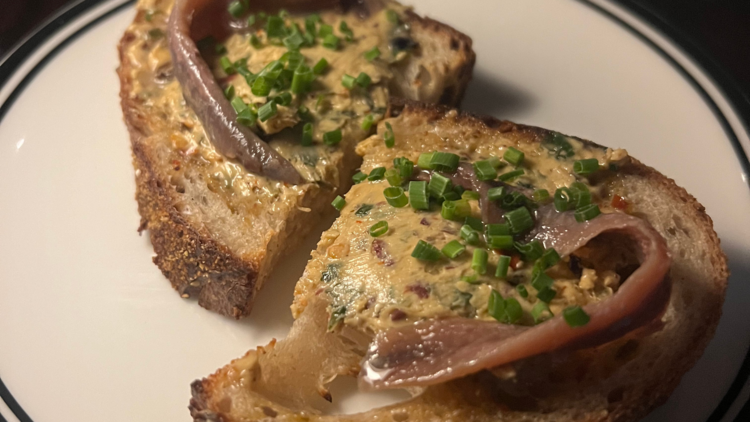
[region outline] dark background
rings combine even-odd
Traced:
[[[746,98],[750,98],[750,0],[615,0],[638,11],[647,11],[658,21],[673,30],[670,34],[683,43],[687,43],[686,49],[691,53],[700,55],[718,65],[729,78],[734,80]],[[68,0],[9,0],[3,2],[0,12],[0,58],[6,54],[12,47],[34,28],[62,7],[75,1]],[[750,421],[750,404],[747,404],[736,420]]]

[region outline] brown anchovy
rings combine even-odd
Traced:
[[[430,319],[379,333],[371,345],[362,365],[359,384],[365,388],[383,389],[433,385],[491,368],[547,353],[600,345],[618,338],[636,329],[647,325],[663,314],[669,301],[672,284],[668,274],[671,263],[665,240],[647,221],[622,213],[605,214],[584,223],[578,223],[571,212],[558,213],[550,205],[538,211],[538,228],[532,236],[548,247],[553,247],[563,256],[572,253],[595,237],[606,232],[620,233],[632,239],[637,247],[641,264],[623,283],[619,290],[610,298],[582,307],[591,318],[587,325],[580,327],[569,327],[560,315],[534,327],[513,325],[462,318]]]
[[[237,159],[249,172],[292,184],[300,184],[305,182],[293,165],[250,130],[236,122],[237,115],[218,84],[206,63],[202,58],[190,34],[192,21],[197,9],[206,5],[207,0],[176,0],[169,19],[167,34],[169,47],[173,60],[175,77],[180,82],[187,105],[194,111],[206,130],[209,138],[220,153],[228,158]]]

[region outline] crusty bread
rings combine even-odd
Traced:
[[[659,172],[632,158],[618,170],[617,180],[610,187],[611,192],[627,198],[631,213],[648,220],[666,240],[673,262],[670,272],[673,287],[667,311],[659,322],[640,331],[594,349],[585,349],[563,355],[543,356],[519,363],[511,388],[486,371],[427,389],[408,401],[355,415],[321,415],[315,409],[326,409],[320,396],[329,398],[323,384],[336,374],[356,375],[364,346],[327,329],[326,303],[298,287],[294,308],[298,317],[287,339],[250,352],[207,378],[193,382],[190,409],[195,421],[245,422],[270,418],[281,421],[314,420],[344,421],[357,420],[408,421],[636,421],[666,401],[686,371],[693,366],[712,337],[720,317],[728,275],[726,259],[709,217],[696,199]],[[402,103],[392,105],[390,122],[398,140],[396,148],[388,149],[376,135],[358,145],[357,152],[364,155],[363,172],[386,164],[396,157],[444,148],[471,154],[479,149],[490,153],[498,147],[540,142],[551,133],[542,129],[462,113],[442,107]]]
[[[334,175],[324,184],[311,183],[283,190],[279,198],[258,197],[259,206],[251,211],[234,209],[224,195],[211,186],[201,172],[199,166],[187,161],[173,145],[178,142],[185,125],[176,124],[150,99],[137,95],[137,89],[147,83],[155,84],[157,92],[173,89],[174,83],[164,39],[152,35],[164,32],[172,1],[140,0],[135,20],[123,37],[119,45],[120,61],[121,100],[125,121],[130,132],[137,187],[136,198],[142,219],[139,231],[148,230],[156,254],[154,261],[181,296],[197,298],[200,305],[210,310],[236,318],[248,315],[256,293],[276,263],[296,242],[287,241],[292,233],[296,238],[307,235],[321,215],[333,210],[329,205],[338,192],[344,192],[351,183],[351,177],[361,161],[350,146],[342,145],[342,153],[335,155]],[[441,23],[406,12],[412,36],[419,44],[419,49],[396,67],[396,77],[390,87],[391,91],[409,98],[454,105],[459,102],[470,79],[475,57],[468,37]],[[181,115],[194,127],[199,125],[193,113],[178,100],[165,105]],[[273,7],[299,6],[299,0],[275,3]]]

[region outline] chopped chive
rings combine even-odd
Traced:
[[[377,167],[372,170],[369,175],[368,178],[369,181],[378,181],[383,179],[386,171],[386,167]]]
[[[473,166],[477,179],[484,181],[494,180],[497,176],[497,172],[496,168],[492,166],[490,162],[486,160],[482,160],[474,163]]]
[[[262,44],[259,38],[254,34],[252,34],[250,38],[250,44],[256,49],[260,49],[262,46]]]
[[[398,170],[399,169],[394,168],[389,168],[385,173],[385,177],[388,182],[391,186],[401,186],[403,182],[403,180]]]
[[[586,325],[590,321],[590,317],[586,313],[580,306],[571,306],[573,307],[568,307],[563,310],[563,317],[567,324],[571,327],[578,327]]]
[[[341,21],[339,27],[339,31],[343,34],[345,35],[345,39],[350,42],[353,41],[354,34],[345,21]]]
[[[552,314],[547,303],[541,301],[536,303],[532,309],[531,314],[534,321],[537,324],[547,320],[552,317]]]
[[[523,298],[527,298],[528,296],[528,292],[525,286],[523,285],[517,285],[516,288],[516,290],[521,297]]]
[[[372,61],[377,58],[381,55],[381,52],[377,46],[374,47],[374,48],[364,53],[365,60]]]
[[[558,254],[556,250],[552,248],[547,248],[541,256],[540,260],[545,269],[549,268],[553,266],[558,263],[561,259],[560,255]]]
[[[284,9],[280,9],[278,13],[278,16],[283,19],[285,19],[289,17],[289,13],[288,11]]]
[[[369,132],[372,127],[374,123],[374,115],[372,114],[368,114],[368,115],[364,117],[360,125],[361,129],[366,132]]]
[[[230,3],[228,7],[228,11],[233,17],[238,18],[242,16],[246,11],[246,4],[240,1],[234,1]]]
[[[385,122],[386,130],[384,133],[384,141],[387,148],[392,148],[395,144],[395,136],[391,125],[389,122]]]
[[[473,275],[463,276],[461,277],[461,281],[463,281],[470,284],[480,284],[480,282],[478,280],[478,275],[476,274],[471,274]]]
[[[576,210],[574,215],[576,220],[581,223],[592,219],[596,217],[601,214],[599,207],[595,204],[590,204]]]
[[[315,75],[319,75],[323,73],[327,68],[328,67],[328,63],[326,59],[325,58],[321,58],[313,67],[313,72]]]
[[[346,202],[344,198],[339,195],[333,200],[332,205],[336,210],[341,211],[346,204]]]
[[[453,172],[457,169],[459,162],[459,156],[455,154],[451,153],[443,152],[434,152],[430,160],[430,165],[431,169],[448,172]]]
[[[453,240],[447,244],[440,250],[447,258],[454,259],[463,254],[466,250],[465,246],[461,244],[458,240]]]
[[[461,194],[462,199],[471,200],[478,200],[480,199],[480,195],[478,192],[472,191],[465,191]]]
[[[483,275],[486,274],[487,270],[488,256],[488,252],[484,249],[474,249],[471,267],[477,274]]]
[[[226,54],[227,52],[226,46],[222,44],[216,44],[214,48],[215,48],[215,52],[218,54]],[[211,39],[213,39],[212,36]]]
[[[425,210],[429,210],[429,198],[427,192],[427,182],[423,181],[411,181],[409,184],[409,198],[411,205],[413,209]]]
[[[303,35],[298,31],[296,31],[291,34],[284,38],[283,37],[283,42],[284,46],[291,50],[298,50],[305,42]]]
[[[267,96],[270,92],[272,88],[272,83],[266,77],[260,76],[255,79],[255,80],[251,88],[253,95],[260,96]]]
[[[235,89],[234,85],[231,85],[231,84],[227,86],[224,91],[224,94],[227,99],[231,100],[234,98],[235,94]]]
[[[522,175],[524,175],[524,170],[522,169],[517,169],[500,175],[499,177],[498,175],[498,180],[503,181],[505,182],[510,181]]]
[[[461,227],[460,232],[460,237],[464,240],[469,244],[474,245],[479,245],[479,233],[470,226],[465,224]]]
[[[429,243],[420,239],[412,252],[411,256],[417,259],[427,261],[438,261],[441,256],[441,252],[434,246]]]
[[[303,127],[301,143],[301,145],[306,146],[311,146],[313,143],[313,127],[312,123],[307,122]]]
[[[367,89],[372,82],[372,81],[371,77],[367,74],[363,72],[361,72],[357,77],[355,81],[356,81],[357,85],[361,86],[363,88]]]
[[[249,15],[246,21],[248,27],[252,26],[255,24],[257,20],[257,16],[254,14],[250,14],[252,15]]]
[[[247,108],[248,108],[247,104],[239,97],[234,97],[230,102],[230,103],[235,111],[238,114]]]
[[[514,210],[507,212],[504,216],[513,234],[519,234],[534,227],[534,221],[529,211],[526,207],[521,207]]]
[[[388,225],[387,221],[380,221],[370,227],[369,232],[369,234],[373,237],[379,237],[387,233],[388,231]]]
[[[352,89],[354,86],[355,82],[355,78],[345,73],[342,77],[342,82],[341,80],[342,85],[348,89]]]
[[[291,91],[296,94],[301,94],[306,92],[310,90],[310,86],[314,76],[311,69],[307,65],[301,64],[295,69],[291,85]]]
[[[539,272],[532,280],[531,284],[536,290],[541,291],[546,289],[550,289],[554,284],[554,280],[544,272]]]
[[[292,99],[292,95],[288,92],[283,92],[278,95],[272,98],[273,101],[277,103],[277,105],[289,106],[291,103]]]
[[[445,193],[452,189],[452,183],[450,179],[438,173],[433,173],[430,178],[428,185],[428,189],[432,197],[438,198],[442,198]]]
[[[475,217],[467,216],[465,220],[465,224],[480,233],[484,231],[484,225],[481,219]]]
[[[487,160],[493,167],[497,169],[504,165],[498,158],[494,156],[490,156]]]
[[[271,118],[275,116],[278,112],[276,102],[272,101],[269,101],[258,109],[259,118],[261,122],[264,122]]]
[[[441,216],[446,219],[451,220],[459,220],[464,218],[468,216],[471,212],[471,208],[467,201],[459,200],[453,201],[447,200],[443,202],[441,212]]]
[[[545,303],[548,303],[552,301],[555,297],[557,293],[555,290],[550,288],[545,288],[547,289],[543,289],[537,293],[537,298],[541,301]]]
[[[524,260],[528,262],[532,262],[542,257],[544,252],[544,248],[542,244],[537,240],[533,240],[528,243],[524,244],[520,243],[515,244],[516,249],[524,256]]]
[[[286,36],[286,31],[285,24],[283,19],[277,16],[268,16],[266,23],[266,30],[268,38],[278,38]]]
[[[430,153],[423,153],[419,156],[417,164],[420,168],[428,170],[432,170],[433,168],[431,163],[433,155],[436,153],[432,152]]]
[[[513,237],[509,235],[488,235],[487,238],[487,243],[491,249],[508,250],[513,247]]]
[[[237,118],[236,117],[237,122],[243,125],[250,127],[254,126],[258,117],[258,113],[253,109],[255,108],[247,107],[245,109],[238,113]]]
[[[513,147],[509,147],[504,154],[503,158],[508,162],[516,166],[520,165],[524,159],[524,153],[517,149]]]
[[[461,199],[461,197],[459,193],[455,191],[455,187],[454,185],[454,189],[450,190],[444,194],[443,199],[446,200],[455,201]]]
[[[327,145],[332,146],[338,144],[342,139],[342,134],[341,129],[338,129],[324,133],[323,138],[324,143]]]
[[[532,199],[536,202],[540,203],[545,202],[549,200],[550,196],[549,192],[545,189],[539,189],[534,191],[532,195]]]
[[[487,194],[489,200],[494,202],[502,199],[505,193],[505,190],[503,186],[498,186],[500,187],[495,187],[488,189]]]
[[[329,49],[334,50],[338,49],[340,41],[339,37],[336,36],[332,34],[329,34],[324,37],[323,41],[323,45],[324,47]]]
[[[590,159],[586,159],[578,160],[574,162],[574,167],[573,169],[576,174],[583,175],[587,175],[596,172],[599,168],[599,164],[597,158],[592,158]]]
[[[389,9],[387,10],[386,11],[386,17],[389,22],[393,24],[397,24],[400,22],[400,18],[397,12],[393,10]]]
[[[321,24],[318,32],[318,36],[322,38],[324,38],[329,35],[333,33],[333,28],[331,25],[325,24]]]
[[[368,175],[360,171],[361,172],[358,172],[352,177],[354,184],[358,184],[367,179]]]
[[[555,208],[559,212],[563,212],[568,210],[571,200],[571,191],[567,188],[558,188],[555,192],[554,196],[554,200],[553,200]]]
[[[510,265],[511,257],[506,255],[500,255],[496,269],[495,276],[504,280],[507,276],[508,270]]]
[[[512,324],[518,321],[523,316],[523,311],[521,306],[517,299],[513,298],[509,298],[505,300],[505,317],[503,322],[507,323]]]
[[[223,71],[228,75],[232,75],[232,74],[236,73],[236,69],[234,65],[229,59],[227,56],[222,56],[220,59],[220,67],[221,65]]]
[[[492,236],[497,236],[510,235],[510,229],[508,225],[503,223],[499,223],[495,224],[486,224],[486,231],[487,235]]]
[[[505,301],[500,294],[500,293],[493,289],[490,294],[488,302],[488,307],[487,311],[490,316],[499,321],[501,320],[505,312]]]
[[[403,180],[408,180],[411,178],[413,171],[414,163],[410,160],[404,157],[400,157],[393,160],[394,168],[399,169],[400,174]]]
[[[401,208],[407,205],[409,201],[404,192],[403,188],[399,187],[388,187],[383,191],[386,201],[392,206],[397,208]]]

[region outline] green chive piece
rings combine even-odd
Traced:
[[[513,147],[509,147],[504,154],[503,158],[508,162],[516,166],[520,165],[524,159],[524,153],[517,149]]]
[[[447,172],[453,172],[457,169],[459,162],[459,156],[455,154],[451,153],[443,152],[435,152],[432,156],[430,161],[430,165],[431,169]]]
[[[309,91],[311,86],[312,81],[314,77],[312,70],[307,66],[301,63],[295,70],[293,76],[291,87],[291,91],[296,94],[301,94]]]
[[[501,223],[496,224],[487,224],[486,228],[486,232],[488,236],[496,236],[511,235],[510,228],[507,224]]]
[[[488,302],[488,314],[500,322],[505,312],[505,301],[500,294],[500,293],[493,289],[490,294]]]
[[[254,14],[250,14],[252,15],[249,15],[246,22],[248,27],[253,26],[257,21],[257,16]]]
[[[345,73],[342,77],[342,82],[341,80],[342,85],[348,89],[352,89],[354,86],[355,82],[355,78]]]
[[[531,229],[534,225],[534,221],[529,211],[526,207],[521,207],[511,211],[507,212],[504,216],[513,234],[519,234]]]
[[[487,160],[493,167],[497,169],[504,165],[498,158],[494,156],[490,156]]]
[[[554,203],[555,209],[559,212],[563,212],[568,210],[570,205],[571,199],[571,193],[569,189],[565,188],[559,188],[555,191],[554,198]]]
[[[215,47],[215,52],[218,54],[226,54],[227,52],[226,46],[222,44],[216,44]],[[211,39],[213,39],[212,36]]]
[[[516,290],[521,297],[523,298],[527,298],[528,296],[528,292],[525,286],[523,285],[517,285],[516,288]]]
[[[461,244],[458,240],[453,240],[446,245],[440,250],[447,258],[454,259],[463,254],[466,250],[465,246]]]
[[[339,196],[336,197],[332,203],[332,205],[336,210],[340,211],[345,207],[346,203],[345,199],[339,195]]]
[[[409,198],[411,205],[413,209],[425,210],[429,210],[429,197],[427,191],[428,190],[426,181],[411,181],[409,184]]]
[[[227,56],[224,56],[220,58],[220,67],[221,65],[223,71],[228,75],[232,75],[232,74],[236,73],[236,69],[234,65],[229,59]]]
[[[285,24],[283,19],[277,16],[268,16],[266,23],[266,30],[268,38],[280,38],[286,36],[286,31]]]
[[[401,177],[399,170],[395,168],[389,168],[385,173],[385,177],[388,182],[391,186],[401,186],[403,182],[403,180]]]
[[[339,31],[343,34],[345,35],[345,39],[350,42],[353,41],[354,34],[345,21],[341,21],[339,27]]]
[[[461,194],[462,199],[471,200],[478,200],[480,199],[480,195],[478,192],[472,191],[465,191]]]
[[[292,99],[292,95],[288,92],[283,92],[276,96],[271,99],[278,105],[289,106],[291,103]]]
[[[576,220],[580,223],[590,220],[596,217],[601,214],[599,207],[595,204],[590,204],[576,210],[574,215]]]
[[[471,208],[467,201],[460,200],[452,201],[448,200],[443,202],[442,207],[441,214],[443,218],[450,220],[459,220],[463,219],[468,216],[471,212]]]
[[[488,256],[488,252],[484,249],[474,249],[471,267],[477,274],[483,275],[486,274],[487,270]]]
[[[331,25],[325,24],[321,24],[318,32],[318,36],[322,38],[324,38],[329,35],[333,33],[333,28]]]
[[[272,88],[272,82],[262,76],[256,78],[251,88],[253,95],[260,96],[268,96]]]
[[[283,42],[284,46],[291,50],[298,50],[305,42],[303,35],[297,30],[291,34],[284,38],[283,37]]]
[[[234,85],[229,85],[225,88],[224,92],[225,98],[229,99],[230,101],[234,98],[235,94],[235,89]]]
[[[513,237],[509,235],[492,235],[487,237],[487,242],[490,248],[493,249],[504,250],[508,250],[512,249],[513,245]]]
[[[352,177],[354,184],[358,184],[367,179],[368,175],[360,171],[361,172],[358,172]]]
[[[369,232],[369,234],[373,237],[379,237],[387,233],[389,228],[388,229],[388,225],[387,221],[380,221],[370,227]]]
[[[432,158],[435,153],[431,152],[432,153],[423,153],[419,156],[417,164],[420,168],[427,170],[432,170],[433,168],[431,164]]]
[[[365,60],[372,61],[377,58],[381,55],[381,52],[377,46],[374,47],[374,48],[364,53]]]
[[[599,164],[597,158],[592,158],[590,159],[586,159],[578,160],[574,162],[574,167],[573,169],[576,174],[583,175],[587,175],[596,172],[599,168]]]
[[[323,42],[323,46],[326,48],[333,50],[337,50],[339,46],[340,41],[339,37],[336,36],[332,34],[329,34],[324,37]]]
[[[389,9],[386,12],[386,17],[389,22],[393,24],[398,24],[400,20],[400,18],[397,12],[393,10]]]
[[[368,115],[364,117],[360,125],[361,129],[366,132],[369,132],[372,127],[374,123],[374,115],[372,114],[368,114]]]
[[[544,272],[539,272],[532,280],[531,284],[537,291],[541,291],[546,289],[550,289],[554,284],[554,280]]]
[[[479,180],[484,181],[494,180],[497,176],[497,170],[489,161],[485,160],[475,162],[473,165],[474,169],[476,175]]]
[[[539,301],[541,302],[536,303],[532,309],[531,314],[533,319],[536,324],[543,322],[551,318],[552,314],[547,303]]]
[[[407,205],[409,201],[404,192],[403,188],[399,187],[392,187],[394,186],[386,188],[383,192],[386,200],[392,206],[397,208],[401,208]]]
[[[537,297],[540,301],[544,303],[548,303],[552,301],[555,297],[557,293],[554,289],[548,288],[540,290],[537,294]]]
[[[428,185],[428,189],[432,197],[438,198],[442,198],[446,192],[450,191],[452,187],[452,183],[450,179],[438,173],[433,173],[430,178]]]
[[[503,186],[499,186],[501,187],[495,187],[488,189],[487,195],[489,200],[494,202],[495,201],[501,200],[505,194],[505,190]]]
[[[549,192],[545,189],[538,189],[533,192],[532,197],[532,198],[535,202],[540,203],[545,202],[549,200],[550,196]]]
[[[327,145],[332,146],[338,144],[342,139],[342,134],[341,129],[338,129],[324,133],[323,138],[324,143]]]
[[[523,255],[526,262],[532,262],[542,257],[544,252],[544,248],[542,244],[537,240],[533,240],[530,242],[525,244],[517,243],[515,245],[516,249]]]
[[[383,179],[385,175],[386,169],[385,167],[377,167],[372,170],[369,175],[368,178],[369,181],[378,181]]]
[[[248,107],[246,103],[245,104],[241,97],[234,97],[230,102],[236,113],[238,113],[238,114]]]
[[[420,239],[412,252],[411,256],[417,259],[427,261],[438,261],[441,256],[441,252],[434,246],[429,243]]]
[[[313,73],[316,75],[320,75],[326,70],[328,66],[328,62],[325,58],[321,58],[313,67]]]
[[[471,274],[473,275],[463,276],[461,277],[461,281],[463,281],[470,284],[480,284],[477,274]]]
[[[289,13],[288,11],[284,9],[280,9],[278,13],[278,16],[283,19],[285,19],[289,17]]]
[[[392,148],[395,144],[395,136],[391,125],[389,122],[385,122],[386,130],[384,133],[384,141],[387,148]]]
[[[480,240],[479,233],[470,226],[465,224],[461,227],[460,232],[460,237],[464,240],[469,244],[474,245],[478,245]]]
[[[278,112],[276,102],[272,101],[269,101],[258,109],[259,118],[261,122],[264,122],[275,116]]]
[[[504,279],[507,277],[508,271],[510,265],[511,257],[506,255],[500,255],[496,269],[495,276],[499,278]]]
[[[512,324],[520,320],[523,314],[522,308],[520,304],[517,299],[513,298],[509,298],[505,300],[505,317],[503,322],[510,324]]]
[[[240,1],[234,1],[230,3],[228,7],[228,11],[233,17],[238,18],[242,16],[246,11],[246,4]]]
[[[254,34],[252,34],[250,38],[250,44],[256,49],[260,49],[262,46],[262,44],[259,38]]]
[[[357,77],[356,80],[357,85],[361,86],[363,88],[367,89],[372,82],[372,81],[371,77],[362,71]]]
[[[404,157],[398,157],[393,160],[394,169],[395,168],[399,169],[401,176],[403,180],[408,180],[411,178],[413,171],[414,163],[410,160]]]
[[[518,170],[511,171],[507,173],[502,174],[498,176],[498,180],[503,181],[505,182],[510,181],[520,176],[525,174],[523,169],[516,169]]]
[[[480,233],[484,231],[484,224],[481,219],[475,217],[469,216],[467,216],[464,223],[469,226],[473,229]]]
[[[312,123],[307,122],[303,127],[301,143],[301,145],[306,146],[311,146],[313,143],[313,127]]]
[[[586,325],[590,320],[589,315],[579,306],[571,306],[573,307],[568,307],[563,310],[563,317],[567,324],[571,327],[578,327]]]
[[[544,269],[550,268],[556,264],[562,259],[556,250],[552,248],[547,248],[541,256],[540,260]]]
[[[247,107],[239,113],[238,112],[237,118],[237,122],[243,125],[250,127],[254,126],[258,117],[258,113],[253,109],[255,108]]]
[[[459,194],[453,189],[451,189],[443,195],[443,200],[454,201],[458,200],[461,198]]]

